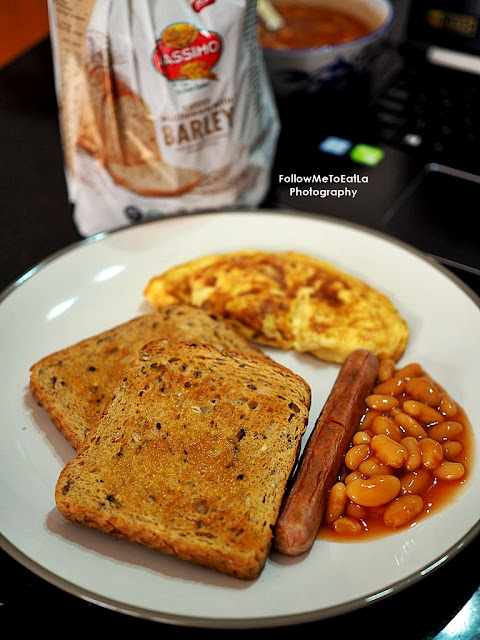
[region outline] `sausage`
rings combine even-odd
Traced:
[[[365,399],[371,392],[376,382],[378,370],[378,359],[376,355],[367,350],[359,349],[352,352],[343,363],[337,378],[300,458],[296,471],[284,497],[280,514],[275,527],[273,543],[275,548],[282,553],[292,556],[301,554],[312,546],[323,518],[328,492],[337,480],[342,466],[344,457],[365,409]]]

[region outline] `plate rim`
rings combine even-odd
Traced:
[[[381,590],[338,604],[310,611],[276,616],[261,616],[245,618],[191,616],[152,610],[113,599],[73,583],[40,564],[20,549],[0,532],[0,548],[21,565],[50,584],[73,596],[107,609],[135,617],[166,624],[199,628],[225,629],[273,628],[317,621],[349,613],[386,599],[417,583],[452,559],[474,540],[480,533],[480,516],[476,523],[454,544],[435,559],[413,573],[386,586]],[[103,241],[115,235],[132,231],[138,228],[186,217],[205,217],[239,215],[263,215],[308,218],[341,227],[351,228],[399,246],[440,272],[459,288],[480,308],[480,296],[474,291],[458,276],[432,256],[387,233],[357,222],[339,219],[331,216],[293,209],[252,208],[244,209],[206,210],[174,214],[159,218],[154,218],[104,231],[74,241],[45,257],[17,278],[0,293],[0,305],[16,290],[48,266],[72,251],[78,250],[87,245]]]
[[[37,576],[72,596],[115,612],[157,623],[207,629],[247,629],[276,628],[321,621],[340,615],[344,615],[385,600],[416,584],[438,570],[455,557],[480,534],[480,520],[459,540],[445,552],[416,572],[398,581],[391,583],[378,592],[372,592],[364,596],[336,605],[301,613],[276,616],[241,618],[227,618],[192,616],[184,614],[172,614],[127,604],[72,583],[42,566],[19,549],[0,533],[0,546],[8,555]]]

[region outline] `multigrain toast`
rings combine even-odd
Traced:
[[[240,579],[253,580],[262,572],[271,545],[272,534],[288,479],[298,457],[301,440],[307,424],[311,398],[310,387],[303,379],[283,366],[267,358],[238,352],[220,351],[210,345],[164,341],[151,342],[141,350],[137,363],[125,373],[95,430],[88,438],[75,459],[67,463],[58,480],[55,495],[58,508],[65,518]]]
[[[54,423],[76,450],[80,447],[89,431],[95,426],[118,381],[126,369],[134,363],[142,346],[155,339],[162,338],[183,341],[198,341],[212,344],[220,349],[240,350],[256,354],[262,354],[259,348],[250,343],[227,322],[193,306],[180,304],[165,307],[153,313],[144,314],[47,356],[32,366],[30,371],[30,389],[33,396],[46,410]]]
[[[144,289],[144,294],[152,307],[180,302],[193,304],[219,316],[229,318],[248,339],[259,344],[311,353],[325,361],[341,363],[356,349],[368,349],[379,357],[386,357],[399,360],[408,342],[409,330],[407,323],[386,295],[352,275],[342,271],[332,264],[295,251],[276,252],[244,250],[221,254],[206,255],[175,266],[151,278]]]

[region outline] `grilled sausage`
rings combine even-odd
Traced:
[[[332,389],[305,447],[292,481],[286,492],[274,534],[274,545],[277,550],[287,555],[298,555],[308,550],[312,545],[317,535],[325,510],[328,492],[336,481],[345,455],[365,408],[365,399],[375,385],[378,371],[378,358],[367,350],[359,349],[349,355],[342,366]]]

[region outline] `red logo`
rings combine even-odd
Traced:
[[[157,43],[153,58],[154,64],[159,71],[170,80],[187,79],[204,79],[217,80],[216,76],[212,69],[222,52],[222,41],[216,33],[203,29],[199,29],[188,23],[175,23],[165,29]]]
[[[194,11],[199,12],[205,7],[215,2],[215,0],[193,0],[192,5],[192,9],[193,7]]]

